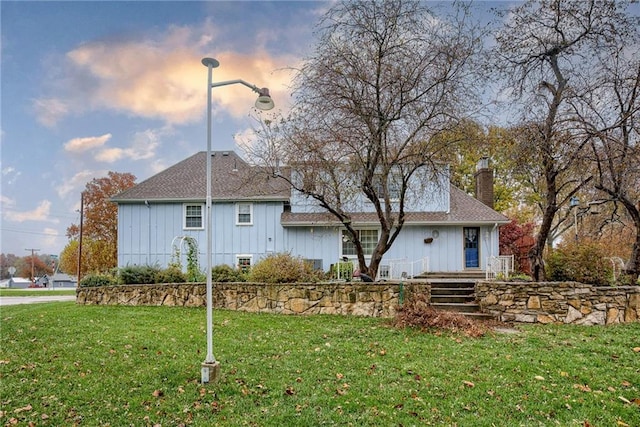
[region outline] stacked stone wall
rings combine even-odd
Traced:
[[[494,314],[500,321],[532,323],[559,323],[593,325],[634,322],[640,320],[640,286],[601,287],[574,282],[505,282],[483,281],[476,284],[476,297],[483,312]]]
[[[430,298],[430,288],[428,284],[370,283],[353,282],[353,283],[266,284],[258,283],[215,283],[212,288],[213,296],[213,307],[242,311],[287,314],[330,314],[353,315],[376,317],[393,317],[402,299],[408,298],[412,292],[426,293]],[[162,284],[160,285],[131,285],[78,288],[76,301],[80,304],[174,306],[196,307],[206,306],[206,284]]]

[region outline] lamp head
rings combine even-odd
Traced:
[[[269,93],[269,88],[263,88],[259,90],[259,96],[255,103],[255,107],[260,110],[264,111],[273,109],[275,105]]]

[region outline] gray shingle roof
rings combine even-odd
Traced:
[[[281,179],[274,178],[263,168],[251,166],[232,151],[214,151],[212,157],[212,199],[220,201],[225,200],[289,200],[290,192],[287,183]],[[199,152],[155,175],[127,190],[113,197],[112,200],[119,203],[159,200],[166,201],[204,201],[206,197],[206,152]]]
[[[249,165],[233,151],[214,151],[212,158],[212,199],[217,201],[248,200],[269,200],[288,201],[290,197],[290,188],[285,180],[272,177],[266,169]],[[204,201],[206,196],[206,152],[199,152],[155,175],[112,198],[117,203],[152,201]],[[490,208],[451,184],[450,189],[450,212],[407,212],[405,222],[416,224],[440,224],[444,223],[489,224],[509,222],[508,218]],[[340,224],[330,213],[295,213],[284,211],[280,219],[284,226],[328,224],[333,225]],[[378,224],[376,213],[356,213],[352,216],[354,224]]]
[[[490,208],[481,202],[454,186],[450,184],[450,212],[405,212],[405,224],[451,224],[455,223],[462,224],[501,224],[510,222],[508,218]],[[328,213],[300,213],[284,212],[281,217],[281,221],[284,226],[309,225],[339,225],[340,223],[334,216]],[[356,225],[379,224],[377,213],[354,213],[351,220]]]

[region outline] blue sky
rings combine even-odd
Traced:
[[[134,173],[139,182],[206,147],[206,99],[207,69],[199,62],[204,55],[216,57],[222,65],[214,71],[214,82],[240,78],[257,85],[269,87],[277,106],[285,110],[289,104],[290,67],[294,67],[312,50],[314,25],[329,3],[323,2],[153,2],[149,1],[61,2],[1,1],[0,5],[1,21],[1,237],[0,252],[26,256],[28,248],[37,248],[41,254],[58,254],[68,242],[64,232],[68,226],[79,221],[80,193],[91,179],[105,176],[108,171]],[[242,85],[213,89],[214,118],[213,149],[236,149],[236,140],[251,131],[255,95]]]

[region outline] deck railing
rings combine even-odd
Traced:
[[[493,280],[499,278],[503,279],[507,279],[514,270],[514,255],[508,255],[506,256],[492,256],[487,258],[486,279],[489,280]]]
[[[396,280],[412,278],[420,274],[429,270],[429,261],[427,257],[413,261],[409,261],[405,259],[387,260],[380,264],[376,280]]]

